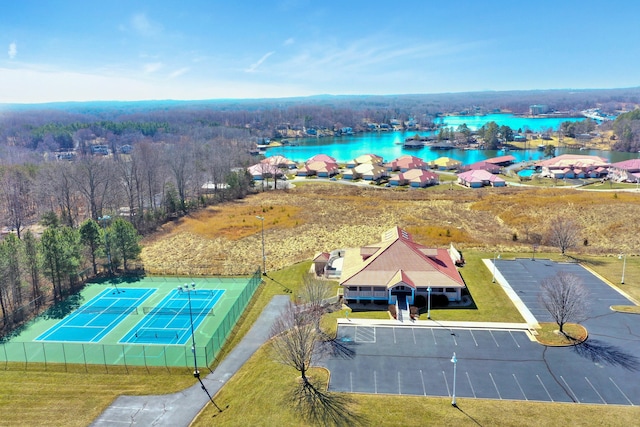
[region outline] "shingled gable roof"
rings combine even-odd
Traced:
[[[409,285],[418,286],[425,286],[429,285],[451,287],[464,287],[464,283],[446,249],[433,249],[414,242],[407,232],[396,226],[383,234],[381,243],[346,251],[343,271],[340,285],[347,285],[354,284],[386,287],[394,284],[393,280],[400,278]]]

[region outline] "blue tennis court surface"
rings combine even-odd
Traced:
[[[128,316],[138,312],[138,307],[150,296],[154,293],[156,289],[148,289],[126,288],[126,290],[119,290],[110,288],[103,291],[35,339],[37,341],[95,342],[99,341]]]
[[[171,291],[157,306],[150,308],[145,308],[145,315],[138,324],[121,339],[118,343],[154,344],[164,345],[171,344],[183,345],[191,338],[191,317],[193,317],[193,331],[209,316],[213,316],[213,307],[226,291],[218,290],[198,289],[180,293],[177,289]]]

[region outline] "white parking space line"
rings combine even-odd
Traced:
[[[414,345],[417,344],[415,333],[415,328],[411,328],[411,330],[413,335]]]
[[[519,388],[522,393],[525,400],[529,400],[528,399],[517,378],[514,372],[512,375],[515,381]]]
[[[472,337],[476,347],[478,347],[478,344],[473,334],[473,331],[469,330],[471,331],[469,331]]]
[[[398,394],[402,394],[401,389],[401,374],[399,370],[397,374],[398,384]]]
[[[520,345],[519,344],[515,338],[512,333],[512,331],[509,331],[510,336],[511,336],[515,343],[518,348],[520,348]]]
[[[573,397],[574,401],[578,403],[581,403],[571,388],[563,377],[564,376],[560,376],[561,379],[570,392]]]
[[[453,336],[454,345],[456,346],[458,345],[457,342],[455,333],[451,333],[452,338]]]
[[[491,373],[489,373],[490,378],[496,390],[500,400],[502,400],[502,398],[499,391],[497,386]]]
[[[426,397],[426,389],[424,381],[423,372],[424,371],[420,370],[420,374],[422,383],[423,391],[423,393]]]
[[[489,330],[489,332],[497,347],[500,347],[493,334],[491,330]]]
[[[551,402],[554,402],[554,400],[551,396],[548,390],[544,384],[539,376],[539,375],[536,374],[536,376],[538,380],[547,394]]]
[[[607,403],[601,395],[593,385],[587,377],[585,377],[586,382],[589,384],[594,391],[599,397],[604,404],[608,404]]]
[[[352,372],[351,370],[349,374],[350,376],[350,389],[353,394],[353,377]]]
[[[449,396],[451,396],[451,394],[448,383],[446,375],[444,371],[442,371],[443,376],[447,390],[448,397]]]
[[[623,396],[629,403],[632,406],[634,406],[633,402],[629,399],[626,395],[619,387],[610,376],[609,379]]]
[[[472,392],[474,398],[476,398],[475,390],[474,389],[471,381],[468,372],[465,372],[466,375]]]
[[[393,336],[394,340],[394,344],[397,344],[395,330],[395,326],[393,329],[392,327]]]
[[[432,328],[431,328],[431,332],[433,337],[434,343],[434,345],[437,345],[437,341],[434,333],[434,329]]]

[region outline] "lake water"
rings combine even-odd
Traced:
[[[382,156],[385,161],[390,161],[403,155],[412,155],[427,161],[432,161],[440,157],[447,156],[460,161],[464,164],[470,164],[490,158],[507,154],[513,155],[517,161],[536,161],[544,158],[544,153],[535,147],[531,150],[513,150],[509,152],[489,150],[433,150],[427,147],[416,149],[406,149],[402,145],[406,138],[419,134],[425,136],[431,135],[432,132],[376,132],[356,134],[351,136],[316,138],[291,139],[297,146],[285,146],[270,148],[265,152],[267,156],[281,155],[296,162],[302,162],[318,154],[325,154],[333,157],[339,162],[346,162],[364,154],[370,153]],[[506,125],[516,130],[528,128],[535,132],[551,128],[557,129],[561,122],[581,120],[574,118],[528,118],[518,117],[508,114],[494,114],[482,116],[448,116],[443,118],[445,123],[455,127],[463,123],[473,129],[480,127],[485,123],[495,121],[499,126]],[[611,163],[638,157],[638,153],[625,153],[595,150],[580,151],[576,150],[558,149],[555,155],[568,154],[596,155],[608,159]]]

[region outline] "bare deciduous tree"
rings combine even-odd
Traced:
[[[303,277],[303,285],[300,291],[300,297],[302,298],[302,302],[306,304],[308,310],[312,311],[315,315],[318,321],[319,321],[322,315],[329,311],[330,303],[330,299],[333,295],[333,290],[331,285],[324,280],[319,279],[312,274],[308,274]]]
[[[560,248],[562,254],[563,256],[568,249],[575,247],[579,239],[580,227],[571,219],[560,217],[556,217],[553,221],[549,229],[549,234],[548,239],[551,244]]]
[[[583,319],[586,313],[589,302],[589,293],[579,277],[568,272],[560,271],[554,276],[548,278],[543,281],[541,287],[540,301],[558,325],[560,332],[566,335],[563,329],[564,325],[570,321],[579,321]]]

